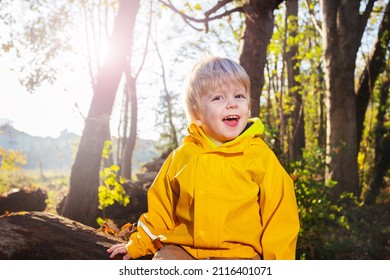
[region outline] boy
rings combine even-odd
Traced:
[[[132,234],[127,244],[116,244],[107,250],[111,258],[118,254],[125,254],[123,259],[135,259],[148,254],[154,254],[154,260],[171,259],[295,259],[296,242],[299,230],[299,220],[294,188],[292,180],[280,164],[274,154],[260,138],[264,128],[262,122],[256,118],[250,119],[250,83],[248,75],[240,65],[229,59],[216,57],[208,57],[195,65],[189,77],[186,93],[186,109],[190,124],[183,144],[169,155],[148,192],[148,212],[141,216],[138,223],[138,231]]]

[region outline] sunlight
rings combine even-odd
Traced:
[[[74,104],[77,103],[83,114],[86,114],[86,109],[91,95],[87,95],[86,87],[81,84],[72,84],[77,88],[79,93],[83,87],[83,94],[70,94],[58,85],[46,85],[41,87],[36,93],[32,94],[28,93],[24,87],[20,85],[18,73],[10,70],[11,62],[1,58],[0,63],[0,71],[4,80],[6,91],[0,91],[0,100],[4,100],[0,104],[0,119],[9,120],[15,128],[35,136],[48,137],[46,136],[58,137],[63,130],[67,130],[80,135],[83,128],[83,119]]]

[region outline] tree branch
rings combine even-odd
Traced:
[[[162,0],[159,0],[160,4],[161,3],[172,10],[173,11],[181,16],[183,19],[189,26],[198,31],[202,31],[202,29],[200,29],[192,25],[190,22],[191,21],[200,23],[203,22],[203,21],[189,16],[184,13],[180,11],[168,0],[168,3]]]
[[[152,18],[153,10],[153,1],[151,0],[150,3],[149,20],[148,24],[148,28],[146,40],[145,47],[144,55],[143,56],[142,61],[138,70],[134,77],[134,78],[136,81],[138,77],[143,68],[143,66],[145,62],[148,50],[149,42],[151,31]]]
[[[366,6],[366,8],[364,12],[360,17],[359,24],[360,30],[358,31],[362,34],[363,34],[365,27],[372,11],[374,5],[377,0],[369,0],[369,1]]]
[[[317,20],[315,17],[313,9],[310,8],[310,5],[309,0],[306,0],[305,3],[307,6],[309,12],[310,18],[315,28],[319,33],[320,34],[322,35],[322,29]]]
[[[213,7],[209,10],[204,13],[205,17],[201,19],[189,16],[186,14],[180,11],[174,6],[170,0],[166,0],[168,1],[160,0],[158,1],[173,11],[181,16],[186,23],[194,29],[198,31],[203,31],[203,29],[198,28],[191,24],[191,22],[200,23],[204,23],[205,25],[205,32],[207,33],[209,28],[208,27],[208,23],[211,21],[219,19],[236,12],[241,12],[243,11],[243,7],[237,7],[230,10],[227,10],[223,13],[210,17],[210,15],[216,12],[227,4],[233,1],[234,0],[221,0]]]
[[[204,13],[207,18],[212,14],[216,12],[221,8],[229,3],[233,1],[234,0],[219,0],[216,5],[206,12]]]

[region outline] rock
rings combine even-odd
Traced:
[[[0,197],[0,215],[4,214],[7,212],[30,211],[44,211],[47,205],[46,201],[48,197],[46,191],[39,188],[31,187],[24,187],[17,191],[9,193]]]

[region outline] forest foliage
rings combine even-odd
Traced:
[[[335,198],[332,191],[338,182],[326,177],[329,167],[329,143],[327,138],[330,132],[327,76],[329,71],[324,58],[324,34],[321,30],[323,19],[318,1],[300,0],[297,7],[299,13],[287,16],[286,1],[282,1],[273,14],[275,24],[267,50],[267,59],[264,69],[264,83],[259,101],[259,116],[266,125],[265,140],[274,151],[293,179],[295,184],[301,222],[297,253],[297,259],[390,259],[390,170],[390,141],[389,82],[390,70],[388,28],[377,41],[382,42],[383,55],[379,58],[384,66],[371,86],[366,112],[357,111],[357,116],[365,119],[356,157],[359,192],[342,192]],[[125,196],[120,186],[125,180],[120,174],[124,155],[123,151],[131,128],[131,112],[152,109],[147,107],[131,107],[127,96],[136,90],[139,101],[151,94],[144,86],[147,82],[159,90],[152,92],[154,99],[161,101],[156,106],[156,128],[160,133],[158,148],[163,151],[177,147],[186,132],[186,122],[180,100],[183,90],[184,76],[181,65],[189,65],[207,52],[239,60],[240,42],[243,36],[245,16],[241,13],[233,13],[206,23],[207,32],[199,32],[205,25],[201,18],[215,3],[200,1],[141,1],[136,23],[131,68],[132,74],[127,80],[135,83],[134,89],[125,84],[119,87],[117,99],[122,109],[112,112],[122,116],[117,129],[124,140],[118,144],[117,153],[106,152],[110,149],[102,149],[98,192],[100,210],[116,202],[130,204],[132,199]],[[85,13],[82,21],[73,17],[69,9],[64,12],[66,0],[58,4],[36,1],[31,4],[32,10],[44,7],[54,10],[53,19],[58,17],[58,21],[48,21],[46,26],[57,41],[56,55],[77,51],[75,46],[70,47],[67,40],[53,30],[58,25],[68,27],[65,18],[72,24],[85,24],[87,32],[90,27],[104,29],[104,33],[87,33],[101,36],[98,40],[107,41],[118,9],[118,1],[105,1],[98,11],[107,13],[105,25],[97,27],[95,6],[81,3]],[[357,53],[353,82],[357,91],[375,49],[376,38],[388,12],[389,1],[379,1],[361,0],[360,16],[366,7],[373,5],[373,11],[370,16]],[[9,53],[12,48],[22,52],[27,46],[17,46],[25,39],[39,43],[48,43],[42,34],[45,20],[37,16],[37,22],[28,34],[22,34],[2,43],[2,53]],[[43,63],[36,61],[22,72],[30,71],[23,81],[32,92],[44,80],[54,83],[57,71],[42,68]],[[88,74],[91,78],[92,88],[96,83],[96,73],[102,66],[102,48],[90,41],[88,46],[93,46],[94,50],[87,53]],[[13,163],[23,163],[23,157],[15,152],[0,150],[0,156],[4,162],[4,169]],[[219,1],[226,4],[225,12],[239,8],[248,1]],[[303,145],[296,151],[293,146],[299,131],[303,131]],[[12,26],[13,20],[1,13],[0,20]],[[45,60],[52,61],[53,49],[48,47]],[[177,11],[168,8],[170,3],[177,5]],[[331,151],[348,149],[347,144]],[[3,1],[0,6],[6,7],[11,2]],[[174,24],[183,19],[187,24]],[[170,32],[162,32],[162,27]],[[31,48],[29,52],[39,52]],[[340,120],[340,127],[345,120]],[[344,174],[346,179],[351,174]]]

